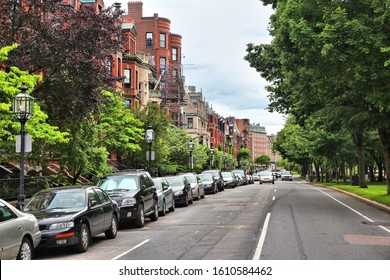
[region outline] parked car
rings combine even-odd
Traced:
[[[255,173],[252,175],[254,182],[259,181],[260,177],[259,173]]]
[[[38,245],[41,239],[41,232],[39,229],[38,221],[34,215],[26,213],[20,211],[10,204],[0,198],[0,260],[18,259],[19,260],[30,260],[33,258],[35,249]]]
[[[120,208],[120,218],[119,222],[122,224],[133,224],[138,228],[142,228],[145,223],[145,218],[149,217],[151,221],[158,221],[158,204],[157,191],[149,172],[142,170],[129,170],[106,175],[101,178],[98,183],[99,187],[107,192],[111,198],[117,202]]]
[[[221,172],[218,170],[206,170],[201,173],[211,173],[213,176],[217,181],[217,185],[218,191],[222,191],[224,190],[224,186],[223,179]]]
[[[199,174],[199,178],[201,179],[204,186],[205,194],[209,194],[210,193],[214,194],[218,192],[217,182],[217,178],[216,177],[215,179],[211,173],[201,173],[203,174]]]
[[[203,183],[195,173],[183,173],[185,174],[180,174],[185,176],[189,182],[190,182],[193,194],[195,200],[200,200],[200,199],[205,197],[205,193]]]
[[[158,207],[159,215],[164,216],[165,216],[167,212],[167,208],[171,212],[175,211],[175,202],[173,190],[166,179],[162,178],[153,178],[153,181],[157,191]]]
[[[190,182],[187,179],[184,175],[178,175],[174,176],[164,177],[168,182],[171,186],[173,190],[175,198],[175,203],[185,205],[183,206],[188,206],[188,205],[193,203],[193,194]]]
[[[87,251],[92,241],[92,237],[104,232],[107,238],[112,239],[116,237],[117,233],[119,214],[119,209],[117,203],[110,198],[107,193],[95,186],[68,186],[39,191],[29,200],[24,209],[25,212],[35,215],[38,219],[39,227],[42,233],[42,238],[39,247],[56,247],[75,246],[76,250],[81,253]]]
[[[224,185],[225,189],[226,187],[230,188],[234,188],[238,186],[238,183],[236,178],[233,174],[232,172],[221,172],[224,181]]]
[[[292,181],[293,179],[292,180],[292,175],[290,171],[282,171],[281,174],[281,180],[283,181],[287,180],[285,181]]]
[[[273,172],[269,171],[261,171],[259,174],[259,183],[261,184],[266,183],[270,183],[274,184],[275,182],[275,178]]]
[[[246,177],[246,172],[243,170],[238,169],[236,170],[232,170],[232,173],[236,175],[240,175],[241,182],[240,185],[246,185],[248,184],[247,175]]]

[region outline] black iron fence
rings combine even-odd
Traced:
[[[46,177],[40,176],[35,177],[25,177],[24,182],[24,194],[28,197],[43,189],[46,189],[56,185],[56,184],[52,177],[48,176]],[[9,179],[0,179],[0,198],[5,200],[9,200],[16,199],[20,191],[20,178],[11,178]]]

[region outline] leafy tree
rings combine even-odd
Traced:
[[[388,60],[386,49],[389,44],[389,24],[388,1],[363,0],[355,1],[316,1],[281,0],[277,1],[263,1],[264,4],[272,4],[276,12],[271,18],[270,34],[274,37],[272,43],[256,46],[250,43],[247,49],[248,53],[245,59],[271,83],[267,88],[270,93],[270,109],[294,115],[300,125],[312,114],[320,114],[339,121],[340,128],[351,134],[359,160],[360,187],[366,187],[364,176],[364,132],[373,127],[377,127],[383,148],[386,165],[390,167],[390,136],[388,123],[383,121],[389,118],[389,84],[383,82],[389,75]],[[388,181],[388,192],[390,195],[390,181]]]
[[[11,67],[4,71],[0,71],[0,149],[2,152],[0,158],[1,161],[10,161],[19,159],[20,155],[15,153],[15,135],[19,133],[20,129],[20,123],[15,118],[12,113],[12,98],[21,91],[19,88],[24,82],[29,89],[29,92],[34,98],[35,94],[34,88],[37,82],[41,81],[41,77],[36,75],[29,75],[27,71],[22,71],[16,67]],[[48,117],[41,109],[39,102],[34,102],[34,115],[26,124],[26,130],[32,137],[33,143],[32,152],[26,155],[28,160],[41,167],[44,168],[52,158],[52,154],[58,144],[62,144],[68,142],[69,133],[62,132],[55,126],[49,125],[47,122]],[[0,62],[5,62],[10,52],[17,48],[16,44],[0,49]]]
[[[102,93],[102,89],[112,89],[115,81],[105,65],[110,59],[111,55],[121,51],[121,25],[117,22],[122,12],[111,7],[98,13],[83,4],[78,12],[70,5],[64,5],[62,0],[44,1],[27,0],[23,1],[14,1],[0,0],[0,22],[2,22],[0,32],[0,47],[17,42],[21,46],[11,54],[7,66],[16,66],[33,74],[43,74],[44,79],[35,87],[34,96],[49,116],[49,123],[58,125],[62,129],[66,128],[70,122],[81,121],[89,118],[91,113],[97,116],[100,103],[107,102],[107,96]]]
[[[270,164],[271,158],[267,155],[264,154],[259,156],[255,159],[255,163],[263,166],[266,166],[267,169]]]

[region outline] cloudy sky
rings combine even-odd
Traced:
[[[259,0],[143,0],[143,16],[152,16],[155,12],[161,17],[171,19],[171,32],[182,36],[182,47],[184,70],[184,75],[186,79],[186,85],[192,85],[203,92],[205,98],[217,113],[224,117],[233,116],[237,118],[249,118],[251,123],[259,123],[265,127],[268,134],[275,134],[284,126],[285,118],[279,114],[269,113],[266,109],[268,103],[267,92],[264,88],[266,83],[254,69],[250,67],[248,62],[243,59],[246,53],[246,44],[251,43],[259,44],[271,42],[267,29],[272,9],[268,6],[263,6]],[[116,2],[121,3],[123,9],[127,10],[127,0],[105,0],[105,5],[109,6]]]

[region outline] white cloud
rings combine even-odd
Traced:
[[[183,59],[185,79],[187,85],[193,85],[202,90],[205,98],[213,107],[217,113],[223,116],[231,116],[250,119],[251,123],[259,123],[266,127],[266,132],[275,134],[285,125],[283,116],[270,113],[265,109],[268,105],[268,93],[264,88],[266,83],[244,58],[247,44],[252,43],[257,44],[270,42],[267,29],[272,11],[269,6],[263,6],[260,0],[245,0],[241,1],[227,0],[143,0],[143,16],[153,16],[156,12],[161,17],[171,19],[171,32],[182,36],[182,52],[186,55]],[[111,0],[104,3],[110,5],[115,2],[121,2],[123,9],[127,9],[127,0]]]

